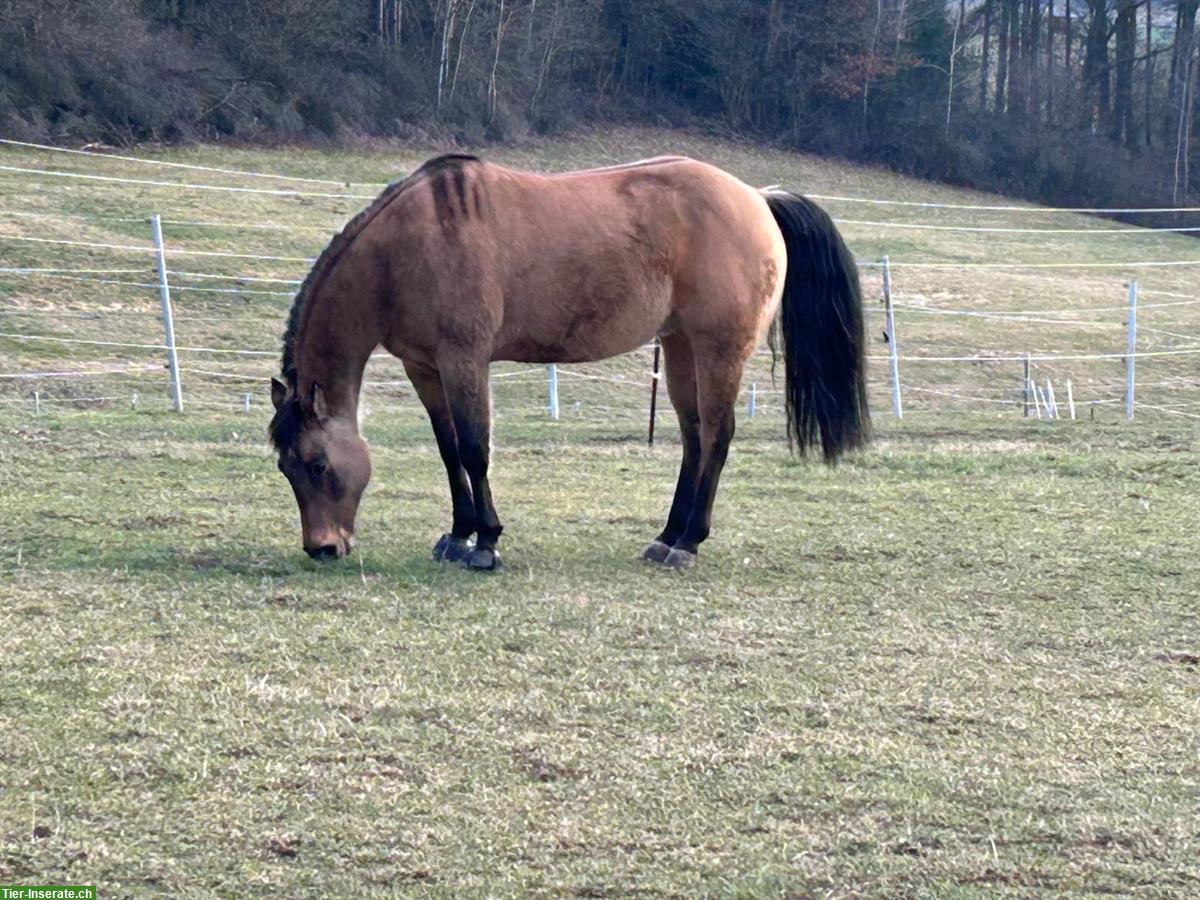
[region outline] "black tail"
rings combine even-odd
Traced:
[[[803,455],[816,447],[818,439],[825,462],[833,462],[844,452],[864,445],[871,436],[866,386],[864,326],[857,264],[829,216],[809,199],[790,193],[775,190],[764,195],[785,240],[788,259],[781,311],[770,339],[773,353],[777,350],[776,331],[781,325],[786,375],[786,406],[789,443]]]

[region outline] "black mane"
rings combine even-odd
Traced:
[[[300,421],[297,399],[294,395],[297,383],[294,353],[294,344],[300,325],[306,302],[344,251],[358,234],[394,199],[406,188],[435,172],[470,161],[479,161],[477,156],[454,153],[433,157],[404,179],[391,183],[364,209],[349,221],[321,253],[301,285],[293,301],[282,341],[281,376],[293,395],[276,413],[269,427],[270,439],[277,449],[281,450],[291,445],[299,431]]]

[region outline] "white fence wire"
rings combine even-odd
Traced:
[[[171,349],[150,319],[161,318],[149,304],[159,286],[153,267],[105,266],[107,257],[157,253],[155,246],[84,237],[81,228],[116,228],[123,237],[151,217],[127,215],[129,201],[117,199],[113,215],[0,208],[0,312],[10,327],[0,333],[0,399],[4,404],[85,408],[125,403],[137,408],[166,404],[167,375],[161,362],[145,362],[172,349],[187,358],[179,368],[191,406],[232,411],[259,408],[279,350],[266,335],[282,329],[288,301],[314,256],[190,246],[193,238],[172,242],[168,233],[164,255],[259,269],[250,273],[167,269],[171,292],[185,295],[176,319],[185,339]],[[1076,405],[1085,410],[1128,402],[1125,369],[1142,360],[1184,367],[1140,382],[1138,388],[1154,392],[1136,407],[1180,419],[1200,419],[1200,321],[1160,321],[1157,317],[1200,305],[1200,284],[1194,294],[1182,289],[1142,288],[1142,295],[1172,299],[1136,305],[1137,311],[1159,310],[1155,319],[1138,323],[1139,333],[1158,343],[1139,343],[1131,354],[1122,339],[1132,321],[1128,304],[991,308],[989,297],[955,292],[956,306],[929,302],[929,290],[886,297],[896,323],[880,344],[878,320],[869,315],[874,363],[887,362],[897,370],[897,394],[910,396],[916,409],[1018,410],[1026,415],[1048,415],[1060,405],[1041,400],[1075,376]],[[542,411],[548,404],[569,413],[645,419],[654,380],[648,347],[621,359],[576,367],[556,367],[555,403],[546,399],[547,374],[544,368],[498,366],[492,378],[499,410]],[[23,165],[0,165],[4,178],[33,176],[94,184],[100,189],[147,188],[155,192],[223,192],[256,195],[274,202],[353,201],[338,210],[305,209],[304,214],[345,217],[376,194],[353,189],[383,187],[340,180],[284,175],[55,147],[0,139],[0,143],[22,151],[65,154],[92,163],[108,162],[194,171],[225,177],[320,185],[340,190],[320,191],[169,181]],[[990,272],[999,279],[1007,272],[1174,271],[1200,266],[1200,244],[1193,258],[1144,258],[1132,244],[1127,261],[1076,257],[1051,260],[1000,258],[861,260],[863,271]],[[865,230],[881,246],[895,230],[1045,238],[1083,236],[1132,241],[1200,233],[1200,225],[1163,227],[1050,227],[837,218],[852,243]],[[953,203],[810,194],[823,202],[938,211],[1032,215],[1200,212],[1200,208],[1073,208]],[[962,336],[943,353],[922,338],[921,319],[1037,329],[1020,337],[1030,348],[962,350]],[[224,234],[239,230],[272,240],[274,235],[330,235],[336,226],[301,220],[213,218],[171,214],[161,222],[169,228]],[[781,413],[782,393],[764,350],[749,364],[743,396],[748,415]],[[381,408],[412,393],[396,362],[377,352],[364,386],[367,408]],[[888,408],[888,366],[875,365],[872,384],[876,411]],[[48,302],[44,282],[82,285],[88,293],[86,310],[57,288]],[[27,265],[6,259],[4,245],[59,254]],[[252,371],[214,364],[223,360],[261,360]],[[201,325],[202,341],[186,341],[188,325]],[[72,356],[65,366],[43,365],[64,352]],[[139,359],[82,357],[82,353],[106,353]],[[1115,300],[1126,288],[1113,279],[1110,294]],[[197,313],[184,300],[193,294],[203,304]],[[264,334],[263,345],[248,342],[251,334]],[[1044,348],[1050,337],[1061,346]]]

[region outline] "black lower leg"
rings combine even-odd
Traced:
[[[731,415],[729,421],[718,428],[706,448],[690,514],[686,527],[674,543],[673,549],[695,555],[699,546],[710,534],[712,509],[721,472],[727,458],[729,445],[733,435],[733,423]]]
[[[467,548],[467,541],[474,530],[474,505],[469,478],[461,462],[453,420],[446,398],[440,374],[432,368],[405,361],[405,368],[429,416],[441,458],[447,474],[452,504],[452,530],[440,539],[434,551],[435,558],[449,560],[460,558]]]
[[[486,549],[494,548],[503,530],[494,507],[487,473],[489,462],[486,444],[481,445],[477,442],[462,441],[460,445],[460,450],[474,500],[474,529],[478,536],[477,546]]]
[[[474,503],[474,527],[477,537],[475,549],[468,559],[468,566],[479,569],[494,569],[499,567],[499,556],[496,546],[503,529],[492,500],[488,478],[489,452],[487,433],[481,434],[476,424],[456,416],[455,425],[459,440],[459,452],[470,482]]]
[[[472,491],[468,475],[461,463],[456,440],[451,427],[441,428],[435,423],[434,429],[439,450],[447,471],[452,503],[452,528],[450,533],[454,539],[466,540],[474,531],[475,513]]]
[[[657,536],[657,541],[669,547],[673,545],[683,533],[689,521],[696,491],[697,479],[701,453],[698,423],[694,423],[689,427],[683,427],[683,451],[681,465],[673,500],[664,530]]]

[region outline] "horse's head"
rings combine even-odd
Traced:
[[[288,478],[300,510],[304,550],[315,559],[341,558],[349,554],[354,546],[355,519],[360,499],[370,477],[371,467],[367,444],[359,434],[354,416],[331,415],[321,388],[315,384],[302,396],[278,380],[272,378],[272,401],[276,410],[270,426],[270,437],[278,453],[278,469]]]

